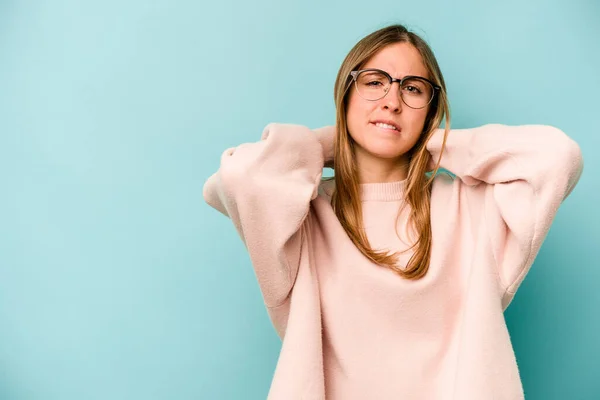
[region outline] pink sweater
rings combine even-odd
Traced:
[[[537,125],[520,126],[488,125],[472,129],[455,129],[450,132],[441,166],[458,176],[437,175],[432,191],[431,218],[433,239],[430,269],[423,279],[409,282],[388,269],[371,263],[350,241],[329,204],[334,181],[321,181],[323,166],[333,156],[333,126],[312,130],[300,125],[270,124],[264,130],[261,141],[228,149],[222,156],[220,169],[206,181],[203,192],[205,201],[231,219],[248,251],[272,322],[283,342],[269,394],[269,400],[375,400],[399,399],[512,400],[524,398],[519,372],[503,313],[533,263],[558,208],[578,181],[584,166],[579,146],[559,129]],[[396,238],[394,220],[403,198],[404,182],[361,184],[365,228],[372,247],[403,251],[411,242]],[[436,161],[440,152],[443,132],[440,128],[427,146]],[[405,263],[412,253],[405,253],[400,262]]]

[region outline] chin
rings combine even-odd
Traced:
[[[382,149],[366,149],[368,153],[377,158],[388,160],[401,158],[407,152],[403,151],[390,151],[390,149],[384,149],[386,148]]]

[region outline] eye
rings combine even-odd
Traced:
[[[381,89],[381,88],[389,85],[387,77],[377,72],[368,71],[364,71],[357,77],[357,83],[361,86],[366,88],[377,89]]]
[[[418,94],[422,93],[422,92],[418,87],[411,85],[406,85],[403,89],[411,93]]]

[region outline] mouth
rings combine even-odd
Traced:
[[[369,123],[372,125],[378,129],[379,129],[386,132],[395,133],[399,133],[401,132],[401,128],[395,124],[381,122],[379,121],[374,121]]]

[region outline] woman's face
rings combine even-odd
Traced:
[[[375,101],[366,100],[359,96],[354,85],[350,89],[347,111],[347,124],[350,135],[355,142],[355,149],[356,155],[359,159],[364,157],[390,160],[395,159],[401,162],[406,162],[404,155],[414,146],[422,132],[430,105],[421,109],[413,109],[404,104],[400,96],[400,86],[398,82],[394,82],[386,96]],[[384,70],[394,78],[402,78],[407,75],[415,75],[430,78],[417,49],[409,43],[396,43],[387,46],[374,55],[361,69],[374,68]],[[392,121],[400,130],[393,130],[376,126],[378,120]]]

